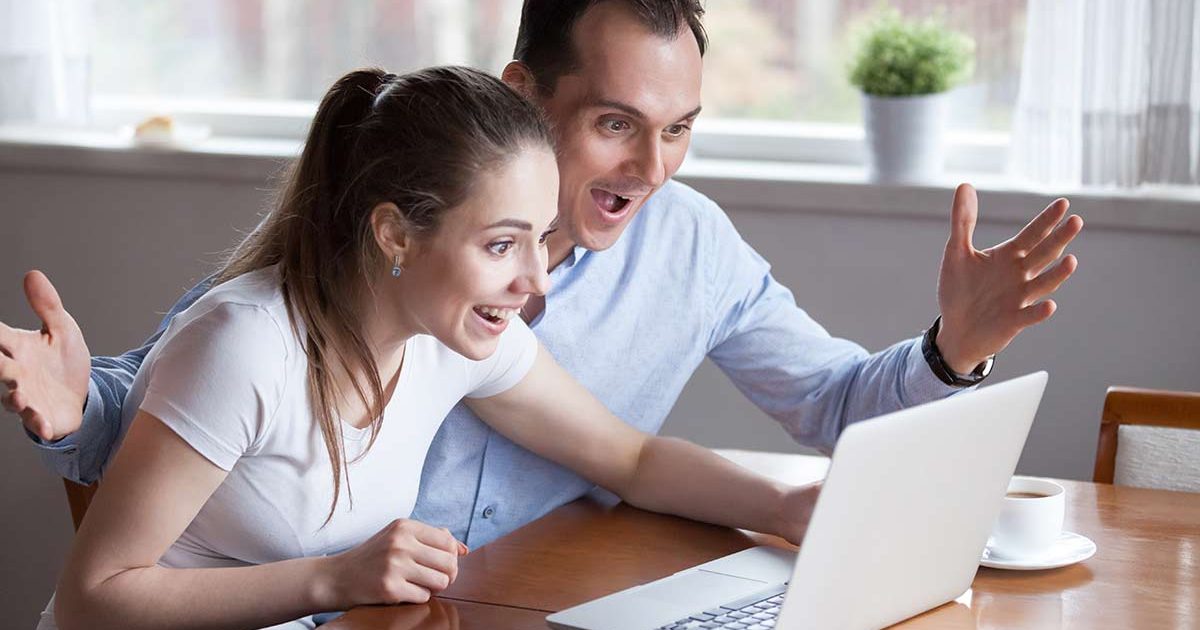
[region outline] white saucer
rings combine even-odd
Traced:
[[[1093,556],[1097,549],[1096,544],[1084,535],[1064,531],[1050,549],[1037,556],[1029,558],[1011,559],[995,554],[989,545],[984,549],[980,563],[982,566],[999,569],[1020,570],[1040,570],[1064,567],[1087,559]]]

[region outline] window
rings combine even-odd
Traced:
[[[861,119],[859,93],[845,78],[850,55],[849,44],[852,28],[879,6],[878,0],[715,0],[708,2],[706,25],[713,43],[705,63],[705,113],[718,118],[783,120],[825,123],[858,124]],[[954,93],[951,126],[963,129],[1007,131],[1018,88],[1023,41],[1025,0],[893,0],[889,3],[907,16],[923,18],[940,13],[946,24],[971,36],[977,42],[975,79]]]
[[[217,125],[217,132],[299,136],[319,97],[333,80],[351,68],[377,64],[395,72],[444,63],[468,64],[497,73],[511,57],[522,0],[206,0],[94,0],[96,33],[92,53],[93,108],[99,121],[112,111],[207,111],[224,120],[236,119],[239,112],[257,112],[234,124]],[[705,63],[704,106],[694,146],[699,155],[852,162],[861,161],[859,94],[845,79],[850,28],[878,5],[878,0],[708,0],[705,24],[712,43]],[[952,97],[952,129],[991,132],[1007,132],[1019,79],[1025,0],[892,0],[891,4],[909,16],[926,16],[940,10],[947,23],[974,36],[977,46],[976,78]],[[1004,144],[1003,134],[975,135],[975,143]],[[274,128],[263,112],[281,112],[290,123]]]
[[[98,97],[165,97],[204,100],[232,99],[316,101],[336,78],[353,68],[376,64],[396,73],[436,64],[467,64],[497,72],[511,56],[521,4],[519,0],[205,0],[95,0],[96,37],[93,52],[93,93]]]

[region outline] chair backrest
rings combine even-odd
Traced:
[[[87,509],[99,485],[98,481],[90,485],[82,485],[66,479],[63,479],[68,502],[75,529],[78,531]]]
[[[1106,394],[1100,429],[1093,481],[1098,482],[1200,492],[1200,393],[1118,387],[1110,387]]]

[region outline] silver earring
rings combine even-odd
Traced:
[[[391,275],[394,277],[398,277],[401,275],[400,256],[396,255],[394,258],[394,264],[391,270]]]

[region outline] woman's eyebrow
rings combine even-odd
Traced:
[[[490,229],[500,227],[510,227],[527,231],[532,231],[532,224],[528,222],[511,218],[509,219],[502,219],[485,227],[484,229]]]

